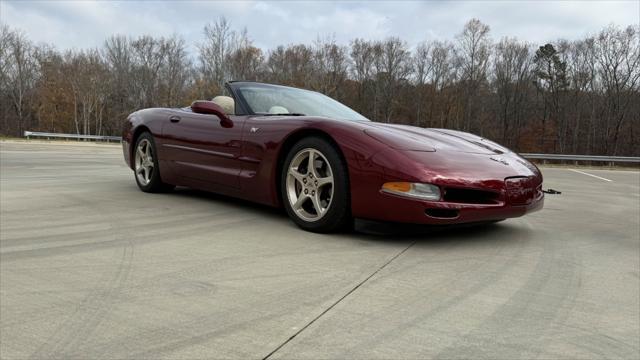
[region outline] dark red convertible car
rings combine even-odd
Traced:
[[[126,162],[134,171],[137,184],[144,192],[160,192],[172,189],[177,185],[215,192],[274,206],[283,206],[296,224],[304,229],[317,232],[330,232],[352,223],[353,218],[421,224],[450,224],[491,222],[523,215],[543,207],[542,175],[536,167],[515,153],[489,140],[467,133],[444,129],[430,129],[372,122],[346,106],[320,93],[295,88],[252,82],[231,82],[226,85],[230,96],[219,96],[210,101],[196,101],[188,108],[156,108],[137,111],[127,118],[123,135],[123,149]]]

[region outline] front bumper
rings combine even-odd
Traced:
[[[403,223],[444,225],[494,221],[522,216],[542,208],[544,203],[544,195],[542,191],[542,177],[537,168],[513,153],[503,154],[493,159],[494,155],[439,152],[383,151],[370,158],[370,162],[351,172],[352,181],[352,212],[355,218]],[[429,201],[381,192],[383,183],[399,181],[434,184],[440,187],[442,193],[440,201]]]
[[[528,204],[514,205],[506,201],[495,204],[470,204],[435,201],[426,201],[413,199],[380,192],[384,206],[379,207],[376,214],[367,218],[377,220],[406,223],[442,225],[471,223],[492,221],[518,217],[542,209],[544,204],[544,197],[542,193]]]

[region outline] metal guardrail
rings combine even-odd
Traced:
[[[117,136],[88,135],[74,134],[51,133],[43,132],[38,132],[24,131],[24,136],[28,139],[32,137],[51,138],[73,139],[80,140],[106,141],[112,141],[121,142],[121,137]]]
[[[640,163],[640,157],[633,157],[611,156],[587,155],[575,155],[553,154],[525,153],[521,153],[520,155],[525,158],[529,159],[542,160],[552,160],[575,161],[582,161],[605,162],[614,163],[618,162],[631,163]]]

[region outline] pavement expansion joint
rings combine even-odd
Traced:
[[[413,241],[406,247],[391,258],[386,262],[379,267],[372,273],[367,277],[356,285],[341,297],[310,321],[302,327],[296,332],[281,344],[278,346],[262,359],[266,360],[273,356],[274,354],[286,345],[310,326],[326,314],[345,299],[377,274],[392,262],[403,254],[413,246],[418,241]]]

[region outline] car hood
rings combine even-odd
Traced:
[[[510,152],[509,150],[495,143],[488,140],[472,134],[459,131],[445,129],[423,128],[405,125],[372,123],[363,131],[369,136],[397,150],[433,152],[438,151],[448,151],[481,154],[500,154]]]

